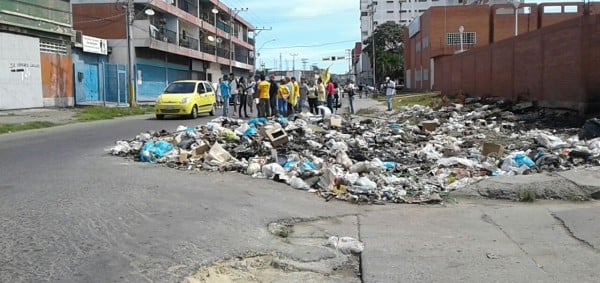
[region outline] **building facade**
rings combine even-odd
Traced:
[[[360,0],[361,43],[370,37],[373,32],[379,25],[390,21],[401,25],[408,26],[413,20],[418,19],[421,14],[431,7],[440,6],[447,6],[464,5],[463,0]],[[356,60],[361,64],[354,67],[356,71],[358,81],[362,84],[369,85],[373,85],[373,70],[371,64],[372,60],[366,52],[362,52],[360,60]]]
[[[228,7],[215,0],[135,0],[131,9],[130,42],[127,37],[127,24],[126,1],[102,0],[72,0],[74,28],[88,35],[108,40],[108,61],[112,63],[132,64],[136,98],[138,102],[154,101],[167,84],[174,80],[189,79],[200,79],[216,82],[222,75],[233,73],[237,76],[247,76],[254,72],[254,41],[250,35],[254,28],[238,14],[243,11]],[[128,44],[132,45],[130,50]]]
[[[0,109],[14,109],[50,106],[72,106],[74,103],[72,85],[73,76],[71,63],[72,21],[69,1],[61,0],[31,0],[27,1],[0,1],[0,86]]]

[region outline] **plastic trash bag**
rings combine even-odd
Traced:
[[[345,168],[347,169],[351,167],[353,163],[345,151],[339,151],[336,155],[336,163],[340,164],[341,165]]]
[[[327,119],[331,118],[332,113],[330,109],[327,106],[321,105],[316,108],[319,109],[323,119]]]
[[[354,186],[357,186],[367,190],[373,190],[377,188],[377,184],[366,177],[359,177],[354,184]]]
[[[277,163],[269,163],[271,164],[267,164],[262,167],[262,172],[265,176],[267,178],[271,178],[279,174],[285,174],[285,170],[282,166]]]
[[[243,124],[234,130],[235,133],[239,136],[240,136],[244,135],[247,130],[251,128],[251,126],[249,124],[245,123]]]
[[[252,119],[248,120],[248,124],[251,125],[256,126],[260,124],[261,125],[266,125],[267,123],[267,119],[265,118],[250,118]]]
[[[295,176],[291,176],[293,177],[290,180],[290,186],[294,188],[294,189],[303,190],[309,190],[310,188],[310,186],[302,179]]]
[[[364,243],[354,238],[350,237],[344,237],[332,236],[328,238],[327,245],[332,247],[344,254],[360,254],[364,249]]]
[[[569,145],[558,137],[543,133],[538,133],[535,137],[536,142],[541,145],[549,149],[554,149],[566,147],[569,147]]]
[[[253,175],[261,171],[261,167],[259,163],[254,162],[249,164],[246,170],[246,174],[251,175]]]
[[[243,136],[252,136],[257,135],[258,132],[256,128],[255,127],[251,127],[247,129],[243,134]]]
[[[117,141],[115,146],[114,147],[110,149],[111,154],[116,155],[123,154],[127,154],[132,149],[127,141]]]

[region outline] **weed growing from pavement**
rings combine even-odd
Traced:
[[[79,110],[76,116],[78,121],[88,121],[101,120],[112,119],[116,117],[122,117],[127,116],[147,114],[154,113],[154,109],[151,107],[90,107],[86,107]]]
[[[32,122],[13,124],[0,124],[0,134],[8,133],[27,130],[36,129],[46,128],[51,127],[57,125],[55,124],[50,122],[40,121],[36,121]]]
[[[429,106],[435,108],[441,106],[442,102],[442,97],[440,93],[434,92],[428,93],[416,93],[412,94],[408,93],[394,96],[392,103],[393,109],[399,110],[400,107],[405,106],[421,105],[425,106]],[[385,104],[387,99],[384,94],[378,95],[375,99]]]
[[[524,191],[520,193],[520,195],[519,200],[522,202],[534,202],[535,200],[535,195],[533,192],[529,191]]]

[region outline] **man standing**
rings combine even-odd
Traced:
[[[223,116],[228,118],[229,114],[229,102],[231,94],[230,93],[230,88],[229,79],[227,75],[224,75],[222,82],[221,80],[220,89],[221,97],[223,100]]]
[[[330,79],[326,87],[327,102],[327,106],[333,114],[333,105],[335,93],[335,88],[334,84]]]
[[[253,108],[255,107],[254,98],[255,90],[256,86],[256,82],[254,77],[250,76],[248,78],[249,82],[248,82],[246,87],[247,97],[247,104],[250,109],[250,113],[253,114]]]
[[[272,88],[271,84],[265,80],[265,76],[261,74],[260,77],[260,81],[257,86],[257,93],[259,98],[258,113],[258,117],[263,117],[263,118],[267,117],[270,113],[269,114],[270,94],[270,88]]]
[[[352,114],[354,114],[354,111],[353,102],[356,90],[356,88],[352,81],[349,81],[349,82],[347,86],[347,90],[349,102],[349,107],[351,115]]]
[[[388,77],[386,77],[385,90],[386,91],[387,103],[388,108],[387,111],[392,111],[392,99],[395,94],[395,82]]]
[[[275,80],[275,76],[272,74],[270,77],[269,84],[270,82],[269,97],[270,101],[269,102],[269,108],[270,108],[266,114],[268,117],[277,115],[277,100],[278,86],[276,81]]]

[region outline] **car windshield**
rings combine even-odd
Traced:
[[[172,83],[165,89],[164,93],[194,93],[196,83],[192,82],[179,82],[177,83]]]

